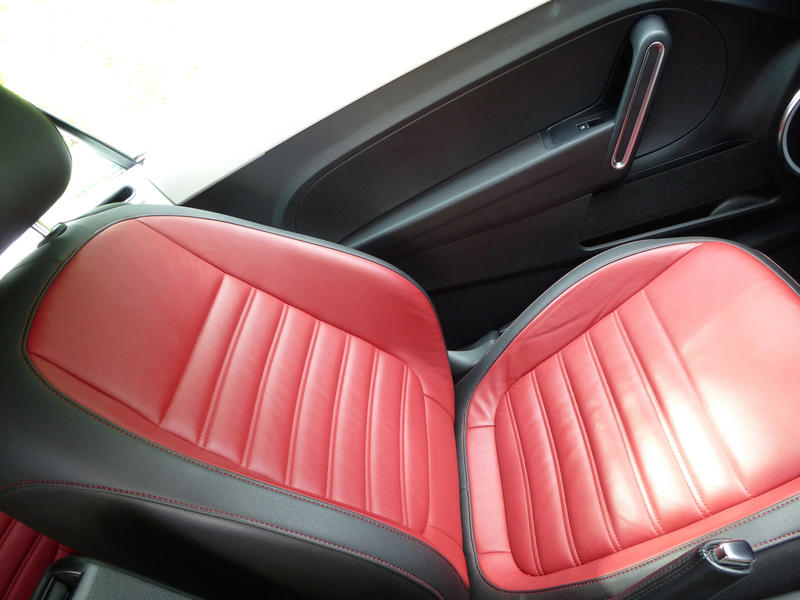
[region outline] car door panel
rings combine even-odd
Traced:
[[[458,347],[505,323],[567,269],[596,252],[632,238],[688,233],[734,237],[751,233],[754,227],[770,228],[792,210],[798,180],[784,168],[773,138],[782,107],[795,90],[800,53],[797,6],[730,0],[687,2],[563,2],[555,0],[490,32],[391,83],[293,137],[193,199],[188,203],[350,245],[395,263],[417,279],[430,294],[439,313],[449,347]],[[623,87],[631,70],[631,35],[636,23],[651,15],[664,20],[671,40],[638,148],[630,165],[618,173],[609,167]]]

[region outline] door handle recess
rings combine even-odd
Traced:
[[[631,32],[632,58],[631,67],[625,83],[615,118],[615,124],[611,139],[609,155],[601,177],[601,183],[608,183],[623,176],[629,168],[636,151],[654,95],[671,43],[671,35],[663,19],[656,15],[648,15],[637,22]]]

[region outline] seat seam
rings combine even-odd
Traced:
[[[121,399],[105,391],[96,385],[87,381],[64,366],[50,359],[35,352],[31,351],[30,354],[45,362],[57,368],[78,381],[104,395],[118,402],[134,413],[138,415],[149,423],[156,425],[152,420],[137,409],[131,406]],[[186,439],[181,437],[181,438],[188,442]]]
[[[561,297],[583,281],[601,270],[613,264],[650,250],[644,250],[633,254],[624,256],[602,265],[587,274],[568,286],[543,307],[534,315],[530,319],[513,337],[508,343],[495,360],[508,350],[512,343],[536,320],[553,304]],[[704,243],[709,242],[701,242],[665,267],[655,275],[647,282],[642,285],[642,288],[651,284],[658,278],[665,273],[698,247]],[[491,361],[482,371],[469,395],[470,404],[475,392],[486,375],[495,363]],[[626,298],[622,299],[616,307],[601,317],[588,328],[590,328],[609,314],[621,306],[640,291],[638,290]],[[560,348],[534,366],[535,369],[546,360],[581,336],[585,331],[568,341]],[[566,278],[571,273],[567,273],[553,284],[553,287]],[[692,242],[681,242],[673,245],[679,245]],[[500,337],[493,346],[500,342]],[[509,327],[510,330],[516,320]],[[669,244],[657,248],[669,246]],[[524,315],[525,311],[520,316]]]
[[[287,462],[284,474],[284,480],[288,485],[292,485],[294,456],[296,451],[297,438],[297,434],[300,424],[303,402],[313,360],[314,352],[320,328],[320,321],[316,320],[313,327],[312,333],[306,353],[300,384],[298,388],[293,409],[292,429],[290,431],[289,443],[287,455]]]
[[[39,376],[38,371],[34,370],[34,374],[55,394],[69,405],[116,431],[154,448],[183,460],[212,471],[258,487],[286,495],[296,499],[323,506],[366,521],[381,527],[392,527],[389,525],[385,525],[378,521],[372,522],[373,517],[348,512],[348,508],[342,508],[305,496],[302,491],[286,490],[280,487],[280,483],[272,483],[249,479],[244,475],[240,475],[186,456],[178,452],[162,446],[131,433],[89,411],[60,393],[57,389],[51,386],[47,380]],[[103,394],[116,400],[113,396],[94,386],[82,380],[57,364],[44,357],[38,357],[47,362],[49,362],[72,377]],[[412,539],[416,539],[411,535],[401,531],[396,534]],[[438,554],[438,550],[429,546],[419,539],[419,543],[429,547],[432,551]],[[145,419],[147,418],[133,409],[131,409]],[[442,559],[449,563],[448,559],[440,555]],[[439,405],[431,398],[427,396],[434,404]],[[371,510],[364,508],[365,512],[371,512]],[[32,352],[33,356],[40,356]],[[374,349],[376,353],[381,351]],[[205,450],[214,454],[211,450]]]
[[[4,542],[9,534],[9,531],[13,528],[16,523],[20,522],[9,515],[8,516],[9,520],[6,526],[0,533],[0,548],[2,548]]]
[[[510,392],[507,392],[503,397],[509,417],[509,421],[512,427],[518,459],[517,462],[523,477],[523,482],[526,499],[526,515],[528,519],[529,530],[528,528],[529,539],[533,551],[534,565],[540,574],[544,573],[539,553],[533,509],[532,494],[527,467],[527,461],[522,447],[521,440],[514,410],[510,400]],[[511,554],[513,559],[514,554],[512,549]]]
[[[790,498],[759,512],[681,544],[647,560],[627,568],[595,578],[579,582],[545,588],[514,591],[497,587],[481,573],[482,580],[494,590],[507,596],[511,595],[519,598],[521,594],[532,595],[539,595],[596,584],[643,568],[655,562],[714,538],[731,529],[739,527],[800,500],[800,494]],[[752,544],[753,548],[761,547],[778,540],[800,534],[800,529],[768,540]]]
[[[659,397],[653,388],[629,338],[618,311],[613,311],[612,316],[612,321],[618,329],[630,358],[645,389],[647,398],[657,417],[662,431],[676,463],[698,511],[704,519],[712,514],[708,507],[703,494],[696,481],[689,462],[686,458],[677,438],[672,430],[671,424],[663,413],[663,408]]]
[[[665,532],[651,499],[646,489],[638,462],[634,452],[624,423],[619,413],[619,409],[612,393],[592,340],[590,331],[586,330],[585,337],[588,346],[596,369],[602,383],[606,399],[614,417],[620,437],[626,450],[626,455],[632,470],[643,505],[655,532],[662,536]]]
[[[783,539],[790,538],[796,536],[800,533],[800,529],[798,529],[793,531],[785,533],[779,536],[774,537],[763,541],[753,545],[753,548],[759,548]]]
[[[449,533],[440,527],[437,526],[430,523],[426,523],[426,528],[434,529],[436,530],[460,547],[461,543]]]
[[[405,457],[405,445],[406,413],[406,397],[408,378],[407,366],[403,363],[403,381],[401,389],[399,424],[399,479],[400,487],[401,517],[402,521],[405,525],[410,527],[410,520],[406,486]]]
[[[199,342],[200,337],[206,326],[211,315],[211,312],[221,291],[225,279],[225,275],[223,272],[210,304],[205,312],[205,317],[199,328],[180,374],[166,403],[156,424],[160,427],[175,399],[176,394],[182,382],[193,356]]]
[[[249,522],[267,527],[278,532],[282,532],[321,544],[328,547],[335,548],[367,558],[406,576],[434,593],[440,600],[444,600],[443,595],[431,584],[403,568],[391,562],[345,545],[330,541],[254,518],[230,512],[181,501],[171,498],[150,494],[143,492],[99,485],[73,482],[49,480],[33,480],[16,482],[0,487],[0,495],[17,486],[30,486],[43,485],[84,489],[110,493],[120,495],[138,497],[143,499],[196,510],[209,515],[216,515]]]
[[[428,432],[429,421],[428,416],[429,404],[428,400],[430,400],[430,407],[444,410],[436,401],[423,393],[422,400],[423,405],[422,410],[425,449],[424,453],[426,474],[427,488],[424,523],[426,527],[433,526],[431,522],[431,497],[433,493],[433,488],[431,476],[431,467],[430,454],[432,450],[429,439]],[[463,542],[459,545],[462,549],[463,555]]]
[[[257,390],[257,395],[251,412],[251,416],[241,462],[246,468],[250,468],[252,458],[253,444],[253,440],[265,394],[266,386],[268,382],[275,356],[279,345],[289,308],[289,304],[283,303],[277,324],[270,341],[268,353],[263,367],[261,376]]]
[[[684,362],[683,358],[674,342],[663,321],[651,301],[645,289],[642,289],[642,295],[645,302],[655,318],[657,323],[662,330],[673,351],[684,374],[692,389],[692,391],[711,430],[716,438],[740,485],[748,498],[754,497],[745,484],[743,475],[732,458],[728,446],[720,434],[708,411],[704,401],[691,374]]]
[[[591,446],[577,400],[568,374],[562,352],[557,355],[559,366],[563,376],[576,420],[582,435],[584,446],[587,456],[597,497],[604,519],[606,532],[610,541],[616,552],[620,550],[621,546],[607,508],[605,497],[599,477],[593,450]]]
[[[210,403],[208,407],[200,434],[198,438],[197,443],[203,447],[207,447],[210,433],[210,429],[220,401],[220,396],[237,346],[255,296],[256,289],[251,287],[249,291],[244,305],[231,339],[229,342],[220,372],[218,373]]]
[[[372,355],[370,385],[367,400],[367,411],[365,425],[365,441],[364,445],[365,465],[364,469],[365,495],[365,509],[370,513],[372,503],[371,492],[371,468],[372,426],[372,410],[373,398],[377,367],[379,360],[378,349],[374,348]]]
[[[112,226],[125,221],[136,221],[148,227],[199,258],[205,260],[198,255],[177,243],[177,242],[154,227],[145,223],[143,219],[164,218],[194,219],[215,222],[258,232],[337,253],[366,262],[387,272],[393,277],[398,277],[402,282],[412,285],[415,289],[425,300],[438,324],[438,318],[432,303],[425,290],[414,280],[395,266],[372,255],[356,251],[352,248],[340,245],[309,236],[294,237],[291,232],[250,222],[242,223],[229,220],[227,215],[218,214],[216,218],[208,215],[194,215],[167,212],[161,213],[152,212],[148,214],[122,217],[98,229],[92,237]],[[213,267],[218,268],[213,263],[209,263]],[[442,330],[439,324],[438,329]]]
[[[442,555],[437,549],[420,539],[374,518],[328,503],[264,482],[238,474],[192,458],[133,433],[87,409],[61,392],[46,379],[31,361],[26,345],[32,320],[44,294],[52,282],[64,267],[86,243],[84,243],[58,262],[38,293],[36,302],[30,307],[26,320],[26,328],[18,347],[22,359],[41,384],[54,395],[71,407],[112,430],[160,452],[218,474],[252,486],[283,495],[298,501],[313,504],[365,522],[411,541],[440,558],[456,576],[463,589],[468,589],[460,573],[447,558]],[[134,219],[134,217],[119,220],[100,228],[92,237],[115,224]],[[345,330],[341,329],[352,336],[369,344],[367,341]],[[425,396],[437,404],[435,400],[426,394]],[[277,296],[264,292],[279,300]]]
[[[394,353],[390,352],[369,340],[355,334],[349,330],[318,317],[300,308],[273,292],[265,290],[246,281],[226,271],[207,259],[195,253],[160,231],[140,220],[143,217],[131,217],[108,225],[103,229],[107,229],[114,225],[127,220],[131,220],[141,224],[170,242],[179,248],[223,274],[263,293],[268,295],[317,320],[361,340],[370,345],[395,358],[401,362],[406,362],[399,358]],[[423,293],[423,298],[425,298],[424,292],[408,279],[402,275],[380,264],[356,255],[352,255],[337,249],[321,246],[302,240],[298,240],[290,237],[282,236],[279,234],[246,227],[245,228],[299,242],[306,243],[329,250],[364,260],[400,277],[404,281],[414,286],[417,291]],[[97,232],[71,255],[65,258],[55,269],[55,276],[60,272],[59,267],[65,264],[94,237],[101,232]],[[233,223],[211,219],[206,219],[215,222],[227,223],[235,226],[242,226]],[[177,216],[181,218],[202,218],[200,217],[182,217],[179,215],[166,215],[169,216]],[[42,289],[49,287],[47,282]],[[426,300],[431,308],[433,310],[432,304]],[[163,215],[149,215],[152,216],[165,216]],[[440,325],[438,330],[442,331]],[[451,415],[453,411],[448,411]],[[437,318],[434,312],[434,317]]]
[[[553,464],[554,472],[558,486],[562,517],[564,527],[568,542],[568,545],[574,566],[582,564],[581,560],[576,548],[572,532],[569,514],[566,501],[566,494],[562,477],[560,462],[555,444],[545,401],[539,385],[537,376],[534,368],[529,374],[541,413]]]
[[[22,560],[17,566],[13,576],[3,592],[2,600],[8,600],[11,596],[11,594],[17,586],[21,576],[24,572],[32,558],[44,539],[43,535],[35,531],[35,536],[28,547]]]
[[[340,364],[337,382],[337,389],[335,393],[332,413],[330,435],[329,441],[325,488],[327,497],[332,495],[333,478],[335,465],[336,433],[338,422],[338,417],[341,397],[344,386],[344,380],[346,376],[351,340],[350,334],[344,332],[345,338],[344,347]]]

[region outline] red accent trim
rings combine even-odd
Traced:
[[[619,572],[800,493],[800,449],[795,442],[800,408],[793,382],[800,367],[800,298],[777,275],[749,254],[729,244],[712,242],[665,246],[611,263],[571,286],[524,328],[487,372],[474,393],[467,416],[466,446],[474,539],[481,572],[492,585],[512,591],[543,589]]]

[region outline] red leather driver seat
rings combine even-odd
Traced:
[[[205,596],[250,595],[257,589],[322,596],[601,598],[616,593],[691,546],[713,537],[744,537],[758,550],[757,570],[748,579],[770,593],[791,584],[785,565],[795,554],[800,527],[800,446],[796,442],[800,403],[793,381],[800,366],[800,298],[794,283],[763,256],[718,240],[666,240],[626,245],[597,256],[563,278],[521,315],[454,391],[438,321],[424,292],[388,264],[335,245],[192,209],[118,206],[75,220],[0,282],[0,353],[4,374],[0,388],[0,508],[71,548]]]

